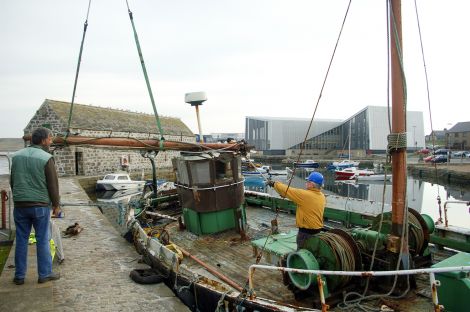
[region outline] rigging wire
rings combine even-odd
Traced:
[[[326,82],[329,76],[329,74],[336,52],[346,21],[352,1],[350,0],[347,7],[337,39],[333,50],[321,88],[317,100],[312,116],[303,141],[300,145],[300,150],[299,154],[297,158],[297,163],[299,162],[302,155],[302,153],[305,148],[306,142],[312,126],[315,115],[319,105]],[[289,189],[291,184],[292,179],[288,184],[284,196]],[[295,164],[292,175],[294,175],[296,170]]]
[[[406,295],[410,289],[409,276],[407,276],[407,289],[401,294],[397,296],[391,296],[395,288],[398,281],[398,275],[395,275],[391,289],[386,294],[377,294],[366,296],[369,285],[369,278],[367,279],[365,288],[362,294],[355,292],[348,292],[343,298],[343,302],[339,306],[340,309],[346,309],[357,308],[366,311],[377,311],[376,309],[365,306],[361,302],[363,301],[386,297],[395,298],[400,298]],[[406,113],[406,108],[407,92],[401,49],[396,26],[396,20],[390,5],[391,5],[390,0],[386,0],[387,22],[387,36],[389,39],[390,32],[389,23],[389,12],[392,16],[393,34],[395,37],[396,48],[397,48],[400,67],[400,71],[403,81],[403,97]],[[403,223],[404,229],[401,234],[400,243],[400,251],[397,259],[396,270],[397,272],[399,270],[403,255],[403,246],[404,242],[408,243],[408,208],[405,208],[403,216]],[[377,237],[374,246],[370,268],[371,271],[373,265],[378,244],[378,235]],[[377,232],[381,233],[383,219],[384,207],[384,199],[383,201],[379,227]],[[389,107],[389,99],[390,77],[387,78],[387,103]],[[388,72],[390,76],[390,57],[388,54]],[[346,299],[353,295],[357,296],[358,298],[350,300]],[[383,198],[385,197],[385,179],[384,183]],[[405,191],[405,203],[407,203],[407,195]],[[389,126],[390,124],[390,112],[389,114]]]
[[[420,24],[417,4],[416,0],[414,0],[415,11],[418,31],[422,58],[425,77],[427,97],[429,114],[429,118],[430,122],[431,130],[432,149],[434,152],[435,146],[435,139],[433,127],[432,116],[431,104],[429,84],[426,62],[424,53],[424,49]],[[435,179],[438,179],[437,165],[438,164],[434,163]],[[438,186],[437,191],[438,193],[437,200],[440,207],[440,192]]]
[[[88,20],[91,4],[91,0],[89,0],[87,12],[86,17],[86,19],[84,23],[84,26],[82,38],[77,65],[74,83],[73,91],[69,113],[68,122],[66,131],[65,140],[66,140],[70,132],[70,129],[72,118],[74,101],[75,97],[77,84],[79,73],[81,62],[81,60],[83,49],[86,33],[88,25]]]
[[[388,52],[387,53],[387,105],[388,121],[389,129],[389,133],[392,133],[391,117],[390,112],[391,114],[390,97],[390,85],[391,67],[390,56]],[[389,12],[390,8],[388,4],[388,0],[386,0],[386,20],[387,26],[386,33],[387,47],[387,51],[390,51],[390,23],[389,16],[390,16]]]
[[[322,85],[315,107],[314,111],[311,118],[303,143],[301,145],[300,151],[297,160],[299,162],[308,137],[308,135],[312,126],[315,115],[318,108],[321,97],[332,65],[334,58],[342,33],[349,11],[352,1],[350,0],[347,7],[340,29],[329,63]],[[269,237],[273,235],[273,227],[271,227],[271,230],[268,236],[267,236],[264,244],[256,258],[256,265],[260,262],[267,243]],[[246,299],[246,295],[248,291],[248,287],[249,285],[247,280],[243,289],[239,294],[235,300],[238,301],[243,294],[242,302]],[[280,212],[279,207],[276,210],[276,214],[274,220],[276,223]],[[290,179],[285,193],[284,195],[286,195],[289,188],[293,179]],[[291,176],[294,176],[296,170],[295,165]]]
[[[160,149],[163,150],[163,141],[165,140],[163,130],[160,121],[152,91],[147,72],[143,56],[138,37],[133,18],[133,14],[129,7],[128,0],[126,0],[126,4],[134,35],[135,42],[139,57],[142,69],[145,79],[149,95],[153,109],[156,120],[156,124],[161,136],[160,143]]]

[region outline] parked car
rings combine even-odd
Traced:
[[[425,162],[431,162],[434,157],[435,156],[431,155],[426,157],[423,159]]]
[[[437,155],[430,161],[433,163],[443,163],[447,162],[447,155],[444,155],[440,154],[442,155]]]
[[[432,153],[435,155],[447,155],[449,152],[449,150],[447,149],[438,149]]]
[[[424,148],[422,149],[418,151],[417,150],[417,154],[427,155],[428,154],[432,151],[431,150],[426,148]]]

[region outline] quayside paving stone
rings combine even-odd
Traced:
[[[134,311],[150,309],[154,311],[190,311],[187,307],[179,300],[165,284],[147,285],[142,285],[134,283],[129,276],[130,271],[136,268],[143,268],[147,265],[138,263],[139,256],[132,245],[125,241],[95,206],[64,206],[65,217],[61,219],[54,219],[56,224],[63,230],[68,226],[77,222],[85,229],[76,236],[62,239],[65,259],[61,265],[55,264],[53,269],[61,274],[61,279],[43,284],[38,284],[35,263],[35,255],[31,251],[35,248],[30,246],[28,273],[25,285],[17,286],[12,283],[15,268],[6,268],[15,262],[12,251],[0,280],[0,311]],[[89,199],[77,182],[76,178],[60,178],[61,201],[65,203],[88,203]]]

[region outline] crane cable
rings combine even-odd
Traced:
[[[77,84],[79,73],[81,62],[81,60],[83,49],[86,33],[88,25],[88,20],[91,4],[91,0],[89,0],[87,12],[86,17],[84,24],[82,39],[80,47],[79,55],[77,65],[75,76],[73,91],[68,119],[68,121],[65,138],[65,144],[67,139],[67,138],[70,133],[70,129],[72,118],[74,101],[75,97]]]
[[[147,72],[143,56],[138,37],[133,18],[133,14],[129,7],[128,0],[126,0],[126,3],[130,20],[132,27],[137,50],[145,79],[147,88],[152,105],[154,113],[156,120],[156,124],[158,129],[160,133],[160,150],[164,150],[163,145],[164,140],[165,140],[163,131],[158,113],[156,107],[155,102],[152,91]]]

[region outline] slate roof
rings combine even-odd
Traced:
[[[445,137],[445,136],[447,132],[447,130],[435,130],[433,131],[432,131],[430,135],[434,134],[437,137],[442,136],[440,137]]]
[[[159,133],[154,115],[121,110],[74,103],[71,128],[104,131],[127,132],[150,133],[154,134]],[[170,134],[175,135],[193,136],[192,131],[178,118],[159,116],[164,135]],[[46,99],[43,105],[49,106],[57,115],[65,125],[67,125],[71,103]]]
[[[455,125],[450,129],[447,131],[452,133],[461,132],[470,132],[470,121],[466,122],[460,122]]]

